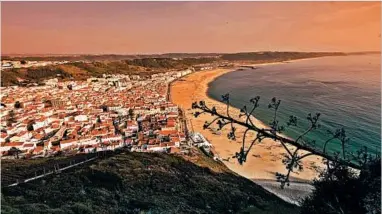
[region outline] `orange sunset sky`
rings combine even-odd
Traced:
[[[1,2],[1,54],[118,54],[185,52],[234,52],[271,50],[278,51],[361,51],[380,50],[381,10],[381,2]]]

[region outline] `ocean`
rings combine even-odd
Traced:
[[[335,131],[335,129],[343,127],[350,140],[346,151],[355,151],[366,145],[369,151],[380,153],[381,147],[381,67],[379,55],[360,55],[356,56],[348,56],[326,57],[295,61],[279,64],[259,65],[257,69],[250,69],[232,72],[222,75],[209,84],[208,95],[215,100],[221,101],[221,95],[229,93],[231,105],[240,109],[245,105],[251,106],[249,100],[256,96],[260,96],[260,106],[254,113],[254,117],[269,125],[274,113],[267,107],[273,97],[282,100],[278,113],[278,121],[287,128],[283,133],[289,137],[295,138],[310,125],[306,118],[309,113],[315,114],[317,111],[321,114],[319,122],[320,128],[307,135],[306,140],[316,140],[316,147],[322,148],[323,142],[329,138],[328,130]],[[291,114],[298,118],[298,127],[287,127],[286,124]],[[340,147],[337,141],[327,145],[330,152],[339,151]]]

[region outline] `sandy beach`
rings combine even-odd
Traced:
[[[214,148],[214,152],[220,157],[224,159],[231,157],[240,150],[244,128],[237,126],[237,139],[234,141],[227,139],[228,127],[224,128],[220,135],[213,134],[209,129],[203,130],[203,125],[206,121],[210,121],[214,118],[210,115],[203,114],[196,118],[192,115],[191,103],[197,101],[204,100],[208,106],[216,106],[218,113],[226,110],[225,104],[214,100],[208,97],[207,92],[209,83],[219,76],[229,72],[235,72],[234,69],[217,69],[205,71],[197,72],[187,76],[171,84],[171,100],[185,111],[189,130],[202,133],[212,144]],[[223,161],[231,170],[249,179],[259,179],[276,180],[275,172],[285,173],[287,171],[282,163],[283,155],[285,151],[280,144],[270,139],[264,139],[261,143],[254,146],[248,156],[246,162],[241,166],[236,159],[230,158],[229,161]],[[318,175],[315,167],[322,165],[321,158],[315,156],[311,156],[303,160],[304,170],[301,172],[291,174],[296,179],[311,180]],[[230,115],[238,119],[239,110],[230,106]],[[247,134],[248,143],[255,136],[255,132]],[[255,125],[264,126],[262,122],[253,118]]]

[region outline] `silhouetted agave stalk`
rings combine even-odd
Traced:
[[[346,153],[346,147],[349,142],[349,140],[344,129],[340,128],[333,132],[328,131],[329,138],[324,142],[322,150],[316,146],[314,141],[308,141],[305,136],[320,127],[319,121],[320,113],[313,114],[308,114],[307,118],[309,125],[297,138],[293,139],[287,138],[280,135],[286,129],[277,119],[277,115],[281,101],[273,97],[267,108],[273,110],[273,118],[269,125],[269,128],[261,128],[254,124],[251,117],[259,105],[260,96],[250,99],[251,107],[243,106],[237,118],[232,117],[229,112],[230,104],[230,98],[229,94],[222,95],[222,100],[226,105],[226,112],[222,113],[218,112],[215,107],[208,107],[204,101],[194,102],[191,109],[195,109],[194,116],[197,117],[202,114],[210,114],[216,118],[209,122],[206,121],[202,128],[207,129],[216,123],[218,130],[222,130],[225,126],[229,125],[230,130],[227,134],[227,138],[231,140],[236,140],[236,131],[235,124],[246,128],[243,135],[242,145],[240,149],[232,158],[236,158],[241,165],[246,161],[248,154],[256,143],[261,143],[263,139],[268,138],[272,139],[280,143],[286,152],[282,161],[287,170],[287,174],[276,173],[276,178],[281,184],[282,189],[285,185],[289,185],[289,181],[290,173],[296,171],[303,171],[303,166],[300,160],[312,155],[317,155],[323,157],[328,168],[328,172],[335,170],[337,166],[344,165],[356,169],[362,169],[369,160],[373,158],[368,152],[366,147],[359,151],[355,154],[351,153]],[[327,145],[330,143],[338,143],[341,148],[341,154],[337,152],[330,154],[327,151]],[[290,116],[285,127],[298,126],[298,119],[294,116]],[[246,149],[246,139],[248,131],[255,131],[256,135],[250,142],[248,149]],[[293,149],[287,147],[287,145],[293,145]]]

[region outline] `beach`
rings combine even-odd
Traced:
[[[225,161],[223,162],[228,168],[242,176],[254,180],[264,179],[267,180],[276,180],[275,172],[286,174],[287,171],[282,162],[283,156],[286,152],[281,144],[270,139],[265,139],[260,143],[254,145],[248,155],[247,160],[243,165],[240,165],[237,160],[231,157],[237,152],[239,152],[242,142],[242,138],[245,128],[236,125],[237,130],[236,133],[237,138],[235,141],[227,139],[227,134],[229,131],[228,127],[223,128],[221,135],[214,134],[211,130],[203,129],[203,125],[206,121],[210,121],[214,119],[211,115],[203,114],[196,118],[192,115],[194,111],[191,107],[192,103],[197,101],[204,100],[207,106],[215,106],[218,112],[222,112],[226,111],[226,105],[210,98],[207,94],[209,83],[219,76],[229,72],[235,72],[234,69],[216,69],[212,70],[196,72],[176,81],[171,84],[171,101],[176,104],[185,111],[189,131],[198,132],[204,135],[207,140],[213,145],[213,152]],[[291,174],[291,180],[300,181],[310,181],[319,175],[316,168],[322,166],[322,158],[315,156],[309,156],[303,160],[303,164],[304,168],[302,172],[294,173]],[[230,106],[230,113],[232,117],[238,118],[240,110]],[[250,142],[254,137],[256,132],[251,132],[247,134],[247,146]],[[252,118],[255,124],[260,127],[266,126],[260,121]]]

